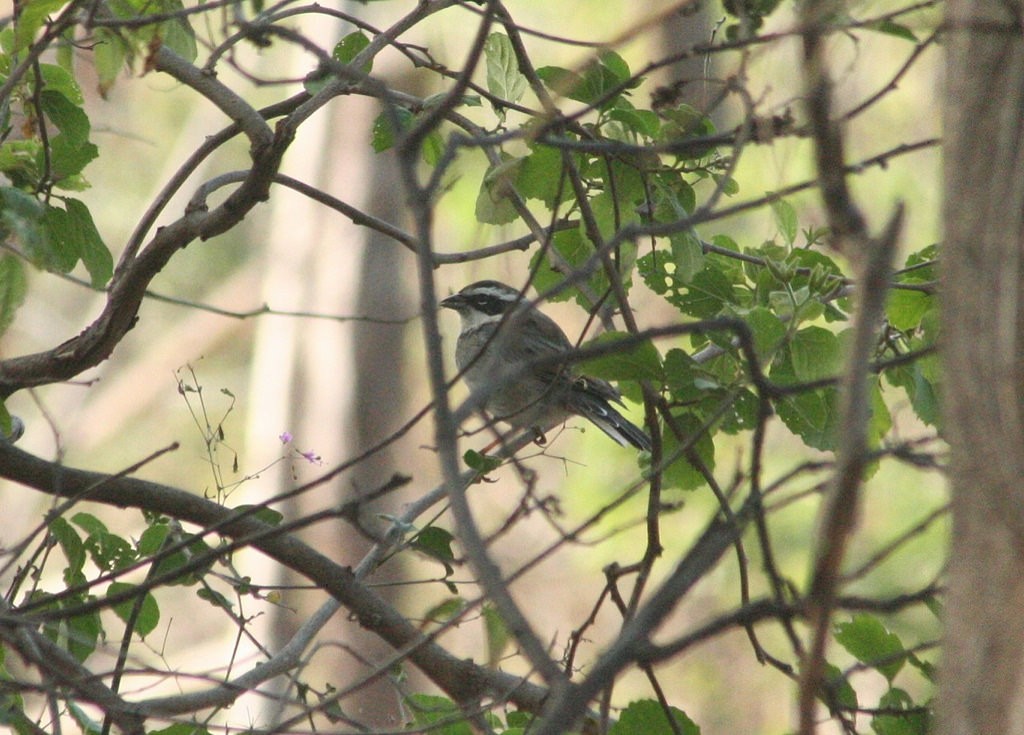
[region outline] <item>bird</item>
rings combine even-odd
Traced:
[[[557,323],[534,306],[518,289],[494,280],[483,280],[471,284],[440,301],[440,306],[456,311],[461,319],[461,330],[457,340],[455,358],[459,370],[471,390],[483,394],[486,413],[517,428],[531,430],[539,444],[545,443],[545,431],[575,415],[585,417],[620,445],[651,451],[651,437],[616,411],[612,403],[623,405],[620,393],[607,381],[577,373],[569,362],[559,362],[558,356],[570,357],[574,347]]]

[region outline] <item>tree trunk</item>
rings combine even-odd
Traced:
[[[946,385],[945,424],[950,445],[953,522],[945,648],[938,716],[940,735],[988,733],[1024,733],[1024,627],[1019,622],[1024,603],[1024,362],[1024,237],[1024,124],[1024,36],[1018,19],[1024,11],[1023,0],[950,0],[948,7],[948,56],[945,137],[944,364]]]

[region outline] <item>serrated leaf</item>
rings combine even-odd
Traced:
[[[10,254],[0,255],[0,336],[10,327],[18,310],[24,302],[27,291],[27,281],[24,271],[24,266],[20,259]],[[10,424],[4,430],[5,435],[9,432]]]
[[[486,78],[488,90],[494,95],[507,102],[516,102],[521,98],[527,87],[527,81],[524,75],[519,71],[519,67],[512,43],[505,34],[496,32],[489,35],[484,44],[484,53],[486,61]]]
[[[669,711],[676,726],[669,722],[667,713],[660,703],[654,700],[641,700],[630,703],[621,713],[609,730],[609,735],[674,735],[678,733],[685,735],[700,735],[700,727],[683,711],[670,706]]]
[[[902,668],[905,662],[904,654],[905,649],[899,637],[887,630],[875,616],[867,614],[857,614],[848,622],[838,623],[835,627],[835,640],[861,663],[873,667],[881,673],[891,682]]]
[[[159,606],[151,593],[147,591],[143,593],[141,606],[135,621],[134,631],[143,639],[159,625],[160,616]],[[130,622],[136,603],[135,597],[116,603],[111,606],[120,619],[126,623]],[[119,582],[112,582],[107,589],[107,595],[111,597],[119,595],[137,588],[135,585]]]

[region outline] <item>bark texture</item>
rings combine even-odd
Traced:
[[[1019,624],[1024,605],[1024,342],[1024,65],[1024,0],[950,0],[947,6],[948,56],[945,137],[944,365],[946,385],[945,420],[951,451],[953,535],[938,731],[941,735],[992,733],[1024,733],[1024,627]]]

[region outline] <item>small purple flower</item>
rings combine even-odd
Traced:
[[[300,455],[312,464],[318,465],[322,463],[322,458],[313,451],[309,451],[305,452],[300,452]]]
[[[294,436],[288,431],[284,431],[279,435],[279,439],[283,444],[287,444],[291,442]]]

